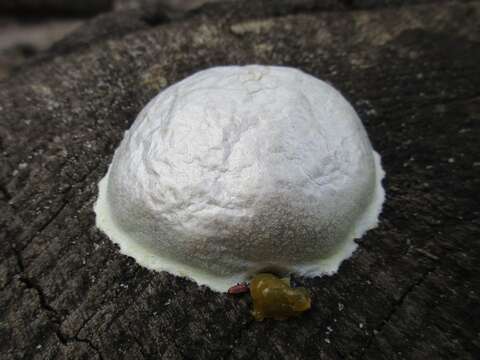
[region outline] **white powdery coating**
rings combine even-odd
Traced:
[[[188,277],[215,290],[224,291],[237,282],[265,269],[292,272],[312,276],[335,272],[342,261],[350,256],[356,248],[354,240],[376,225],[384,198],[381,180],[384,176],[379,157],[373,150],[362,123],[354,110],[339,92],[324,82],[294,68],[251,65],[218,67],[199,72],[161,92],[143,109],[117,149],[107,174],[99,185],[99,198],[95,206],[97,225],[121,248],[121,252],[133,257],[144,267]]]

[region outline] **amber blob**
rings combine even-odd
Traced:
[[[295,288],[291,288],[288,280],[281,279],[272,274],[266,273],[260,273],[253,278],[250,284],[250,291],[253,301],[253,315],[256,320],[260,321],[266,318],[273,318],[277,320],[284,320],[290,317],[297,316],[311,307],[311,300],[309,291],[305,288],[301,287]]]

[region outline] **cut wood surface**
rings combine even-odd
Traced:
[[[209,4],[181,19],[168,21],[136,11],[102,14],[102,22],[95,19],[0,83],[0,359],[438,359],[480,359],[480,156],[480,1],[382,1],[329,1],[331,7],[313,6],[306,1],[264,1]],[[351,101],[365,125],[375,149],[380,153],[387,174],[384,184],[388,195],[379,226],[362,238],[353,257],[344,262],[336,275],[319,278],[296,278],[313,293],[313,309],[301,317],[287,321],[252,321],[249,297],[215,293],[188,280],[165,273],[152,272],[137,265],[134,260],[120,254],[117,247],[96,229],[93,207],[97,194],[97,182],[104,176],[114,151],[139,111],[159,90],[199,70],[216,65],[253,63],[291,65],[332,83]],[[102,24],[114,24],[112,32],[102,31]]]

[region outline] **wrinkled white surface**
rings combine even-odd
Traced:
[[[252,65],[243,67],[233,66],[212,68],[195,74],[161,92],[141,112],[117,149],[107,175],[99,184],[99,198],[95,206],[98,227],[120,246],[122,253],[132,256],[143,266],[188,277],[222,292],[235,283],[262,269],[284,270],[313,276],[336,271],[341,261],[350,256],[356,247],[354,240],[376,225],[384,198],[381,180],[384,174],[378,156],[373,150],[361,121],[349,103],[330,85],[298,70],[290,68]]]

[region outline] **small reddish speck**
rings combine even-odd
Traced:
[[[229,288],[228,291],[229,294],[238,294],[245,293],[249,292],[249,288],[247,283],[239,283]]]

